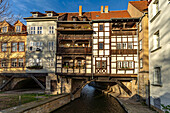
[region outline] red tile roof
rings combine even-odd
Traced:
[[[107,13],[101,13],[100,11],[92,12],[91,11],[92,20],[98,20],[105,19],[118,18],[130,18],[131,17],[127,10],[124,10],[120,11],[110,11]]]
[[[143,12],[148,9],[148,1],[130,1],[129,3],[133,5],[135,7],[140,11]]]

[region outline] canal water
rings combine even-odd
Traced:
[[[52,113],[126,113],[125,111],[120,105],[115,98],[106,96],[107,95],[101,94],[103,93],[97,90],[94,87],[87,85],[82,89],[82,92],[81,97],[64,106],[57,110]]]

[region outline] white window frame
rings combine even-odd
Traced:
[[[139,25],[139,31],[142,31],[142,22],[140,22]]]
[[[11,59],[11,67],[17,67],[17,59]]]
[[[133,49],[133,43],[128,43],[128,49]]]
[[[16,26],[16,32],[21,32],[21,26]]]
[[[11,47],[12,52],[17,52],[18,50],[18,43],[16,42],[14,42],[11,44],[12,48]]]
[[[18,59],[18,67],[24,67],[24,59]]]
[[[30,29],[30,34],[36,34],[36,27],[35,26],[31,26]]]
[[[154,37],[153,41],[154,39],[154,44],[153,42],[154,46],[154,49],[156,49],[160,47],[160,35],[158,30],[155,34],[154,32],[153,39]]]
[[[127,43],[122,43],[122,47],[123,49],[127,49]]]
[[[54,34],[55,32],[55,27],[53,26],[49,26],[49,34]]]
[[[48,44],[48,50],[50,51],[54,51],[54,46],[55,48],[54,44],[55,46],[55,42],[53,41],[49,41]]]
[[[122,43],[117,43],[117,49],[122,49]]]
[[[42,26],[38,26],[37,29],[37,34],[43,34],[43,27]]]
[[[6,52],[7,51],[7,46],[8,44],[7,43],[2,43],[2,45],[1,45],[1,50],[2,52]],[[4,45],[4,44],[6,44]],[[6,45],[6,46],[5,46]]]
[[[5,26],[6,27],[2,27],[2,31],[3,33],[7,32],[7,27]]]

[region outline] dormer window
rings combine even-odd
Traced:
[[[47,15],[48,17],[52,17],[52,13],[48,13]]]
[[[38,14],[33,14],[33,17],[38,17]]]
[[[83,18],[83,21],[86,21],[86,18]]]
[[[16,26],[16,32],[21,32],[21,26]]]
[[[3,33],[7,32],[7,27],[2,27],[2,32],[5,32]]]
[[[76,21],[76,18],[73,18],[73,21]]]

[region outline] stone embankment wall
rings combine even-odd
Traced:
[[[30,103],[24,104],[23,105],[14,107],[0,111],[0,113],[46,113],[51,112],[71,102],[72,99],[73,101],[73,98],[69,95],[71,94],[65,94],[61,95],[53,97],[50,98],[42,101],[35,101]],[[79,96],[80,98],[80,95],[76,93],[77,94],[71,96],[74,96],[74,99],[78,98]]]

